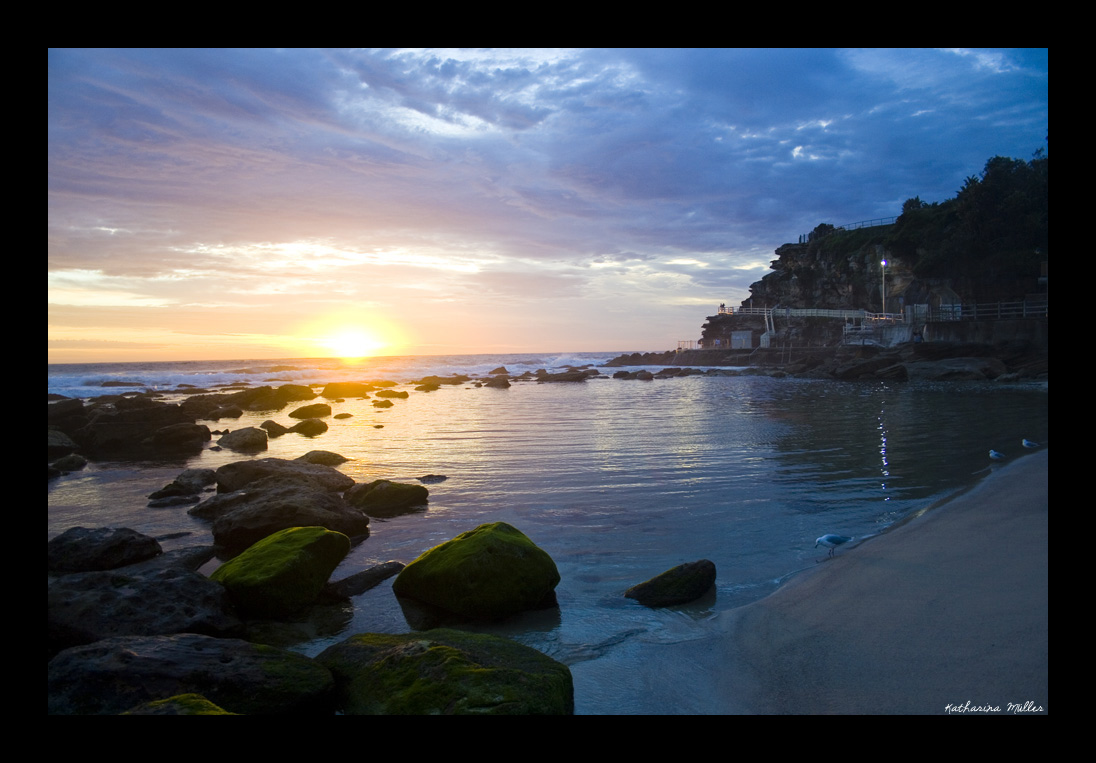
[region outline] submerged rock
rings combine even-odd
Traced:
[[[329,466],[337,466],[349,460],[341,455],[330,451],[322,450],[312,450],[294,460],[315,464],[319,464]]]
[[[346,501],[369,516],[381,518],[395,516],[425,505],[428,500],[429,490],[423,486],[394,482],[382,479],[369,483],[356,485],[345,493]]]
[[[321,396],[328,399],[343,398],[365,398],[369,396],[369,393],[376,391],[377,387],[373,385],[359,382],[334,382],[326,385],[321,393]]]
[[[568,667],[531,648],[502,637],[443,629],[398,635],[369,633],[354,636],[323,651],[315,660],[330,669],[335,679],[338,709],[347,714],[392,715],[560,715],[573,713],[573,680]]]
[[[170,636],[118,637],[64,650],[49,662],[47,672],[47,713],[51,715],[119,714],[145,703],[196,692],[229,712],[245,714],[329,714],[333,678],[328,670],[309,658],[281,649],[234,639],[220,639],[198,634],[179,634]]]
[[[369,518],[346,502],[338,493],[325,490],[321,484],[313,481],[273,476],[251,483],[234,493],[217,495],[189,510],[191,515],[213,520],[212,531],[216,543],[231,552],[239,552],[271,534],[288,528],[318,526],[339,532],[351,538],[368,534]]]
[[[297,419],[317,419],[321,417],[331,415],[332,411],[330,405],[323,403],[317,403],[298,408],[289,413],[289,417]]]
[[[716,581],[716,569],[714,563],[708,560],[699,560],[675,567],[645,582],[628,589],[624,595],[650,607],[660,607],[686,603],[695,600],[709,591]]]
[[[288,429],[288,431],[300,434],[303,436],[314,437],[326,432],[329,428],[327,423],[317,418],[309,418],[303,420]]]
[[[292,479],[314,481],[320,484],[323,490],[334,492],[343,492],[355,484],[353,479],[329,466],[279,458],[264,458],[234,462],[218,468],[215,474],[219,492],[229,492],[237,490],[250,483],[269,476],[282,476]]]
[[[222,436],[217,443],[223,447],[236,451],[245,453],[266,450],[268,446],[268,434],[264,429],[253,427],[246,427],[231,431]]]
[[[268,436],[272,438],[281,436],[289,432],[289,429],[283,425],[273,420],[266,420],[259,426],[267,432]]]
[[[161,545],[153,538],[128,528],[95,528],[73,527],[47,542],[47,568],[49,572],[62,573],[109,570],[150,559],[162,553]]]
[[[498,522],[483,525],[429,550],[407,565],[393,583],[394,592],[459,615],[471,617],[501,617],[536,608],[549,599],[560,579],[557,567],[551,557],[517,529],[506,523]]]
[[[222,636],[242,636],[243,626],[230,603],[223,587],[197,572],[171,567],[162,569],[118,570],[79,573],[64,575],[48,582],[47,601],[48,642],[52,651],[116,636],[155,635],[186,632]]]
[[[385,580],[399,573],[406,566],[402,563],[397,561],[388,561],[359,572],[337,581],[329,582],[325,587],[321,597],[326,600],[334,600],[343,599],[358,595],[374,587]]]

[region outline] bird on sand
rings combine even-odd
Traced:
[[[990,449],[989,453],[989,457],[994,460],[1002,460],[1006,457],[1004,454],[993,449]]]
[[[834,534],[827,534],[817,538],[815,549],[820,545],[830,548],[829,556],[834,556],[835,549],[840,546],[853,540],[855,538]]]
[[[1039,443],[1025,438],[1022,441],[1023,447],[1027,448],[1031,448],[1031,449],[1039,447]]]

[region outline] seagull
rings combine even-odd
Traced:
[[[1004,454],[993,449],[989,449],[989,457],[994,460],[1002,460],[1006,457]]]
[[[1028,448],[1037,448],[1040,446],[1038,442],[1033,441],[1026,438],[1022,440],[1023,447]]]
[[[815,549],[820,545],[830,548],[829,556],[833,556],[836,548],[853,540],[855,538],[834,534],[827,534],[817,538]]]

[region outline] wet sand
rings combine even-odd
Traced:
[[[1005,464],[970,490],[890,532],[844,548],[765,599],[722,616],[717,637],[663,647],[666,667],[649,688],[664,693],[667,712],[783,714],[937,714],[988,709],[995,714],[1027,714],[1036,707],[1048,712],[1048,450]]]

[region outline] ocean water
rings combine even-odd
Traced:
[[[271,440],[266,456],[293,458],[313,449],[332,450],[352,459],[339,468],[359,482],[382,478],[409,482],[428,473],[448,478],[430,487],[428,510],[388,520],[372,520],[370,537],[355,548],[333,576],[337,579],[390,559],[409,562],[425,550],[485,522],[507,521],[552,555],[561,573],[557,607],[496,623],[458,624],[462,627],[510,636],[570,665],[575,680],[577,713],[670,713],[653,686],[639,691],[654,646],[708,636],[719,613],[760,599],[796,573],[824,562],[826,550],[813,548],[816,537],[830,532],[869,538],[977,480],[998,465],[988,459],[989,448],[1022,458],[1021,439],[1049,440],[1047,384],[949,383],[851,383],[787,378],[692,376],[646,382],[600,378],[581,383],[516,382],[506,391],[460,384],[411,396],[382,411],[365,399],[333,404],[348,419],[327,419],[331,429],[314,439],[291,434]],[[101,382],[123,380],[176,397],[179,385],[314,383],[343,380],[392,380],[408,391],[422,375],[460,373],[482,376],[500,365],[512,372],[602,363],[620,353],[377,358],[358,365],[309,360],[49,366],[49,391],[76,396],[119,392]],[[166,549],[211,541],[207,523],[187,516],[187,507],[149,509],[146,497],[187,467],[216,467],[246,456],[208,449],[185,461],[101,462],[48,484],[48,537],[74,526],[127,526],[156,536],[187,533],[163,542]],[[387,582],[344,605],[319,609],[305,622],[255,635],[310,655],[358,631],[406,632],[415,615],[402,609]],[[652,611],[622,597],[624,590],[675,565],[703,558],[713,560],[719,573],[713,594],[689,605]],[[210,428],[256,426],[269,417],[289,425],[288,408],[276,414],[251,414]]]

